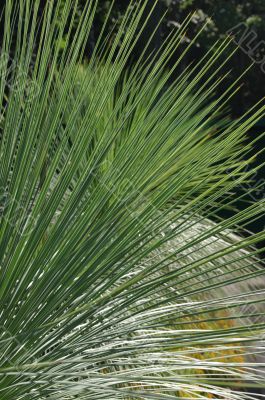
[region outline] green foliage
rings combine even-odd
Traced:
[[[195,36],[208,19],[208,23],[201,35],[197,36],[196,45],[183,60],[183,64],[187,65],[194,60],[198,61],[204,52],[209,50],[217,40],[224,39],[231,30],[240,23],[246,23],[252,31],[257,34],[257,40],[252,40],[251,47],[253,48],[265,38],[265,20],[264,18],[265,8],[263,0],[244,1],[233,0],[229,1],[223,0],[158,0],[159,7],[157,11],[160,17],[151,18],[149,22],[149,30],[153,30],[157,28],[158,22],[165,11],[166,15],[162,23],[158,33],[161,42],[169,35],[173,27],[185,19],[189,13],[195,14],[187,31],[188,40]],[[260,98],[264,96],[265,76],[258,63],[245,77],[245,83],[240,97],[235,98],[230,105],[233,111],[233,115],[238,117]],[[251,58],[243,51],[239,51],[230,62],[231,72],[227,79],[227,85],[231,84],[248,66],[251,62]],[[129,0],[123,1],[116,0],[113,7],[112,19],[109,24],[108,33],[114,31],[120,24]],[[99,22],[104,20],[110,6],[110,1],[100,1],[98,11],[96,14],[95,35],[99,34],[97,29]],[[141,39],[137,46],[138,47],[144,42],[148,40],[148,32]],[[132,57],[137,59],[138,53],[137,48]],[[178,54],[174,56],[173,65],[179,55]],[[149,7],[153,5],[153,1],[149,0]]]
[[[257,39],[252,40],[251,47],[253,48],[265,38],[265,22],[264,18],[265,8],[265,3],[259,0],[247,1],[242,2],[237,0],[226,1],[226,0],[174,0],[169,3],[167,20],[178,22],[184,19],[188,13],[195,13],[192,23],[188,34],[192,37],[197,33],[208,18],[212,19],[206,28],[197,40],[197,45],[203,52],[209,49],[215,41],[226,37],[228,32],[234,27],[241,23],[246,23],[253,32],[257,34]],[[264,95],[263,89],[265,82],[264,73],[257,64],[245,77],[245,83],[242,96],[231,103],[235,115],[241,115],[243,111],[250,107],[256,100]],[[243,71],[251,62],[250,57],[241,50],[236,55],[231,61],[232,71],[229,80],[230,83],[235,80],[237,75]],[[193,55],[191,52],[191,59],[199,59],[195,51]],[[253,39],[253,35],[249,39]],[[168,29],[165,29],[168,33]]]
[[[235,205],[234,189],[250,179],[255,170],[246,172],[245,165],[252,163],[251,145],[244,145],[245,133],[263,116],[265,105],[257,104],[240,121],[232,122],[223,113],[238,84],[236,80],[218,99],[213,95],[223,81],[222,70],[229,60],[226,56],[230,40],[219,42],[196,64],[190,66],[172,82],[174,72],[197,38],[187,44],[173,68],[168,70],[167,65],[183,41],[190,20],[186,19],[164,44],[155,61],[147,50],[128,72],[125,68],[147,20],[144,0],[127,9],[110,47],[103,32],[86,66],[80,65],[96,12],[96,2],[88,1],[80,13],[78,1],[47,2],[41,26],[38,25],[39,1],[23,0],[19,3],[6,0],[0,86],[1,122],[0,149],[0,196],[0,268],[1,274],[0,297],[0,400],[57,399],[169,399],[182,398],[251,399],[250,395],[239,391],[242,386],[263,387],[263,379],[254,369],[259,367],[258,357],[249,363],[249,355],[255,356],[254,342],[263,338],[265,325],[259,306],[265,300],[259,277],[265,275],[254,246],[265,237],[264,233],[245,238],[239,235],[238,229],[264,212],[264,202],[258,202],[224,220],[216,217],[221,210]],[[255,306],[255,321],[246,319],[246,307]],[[15,44],[10,71],[11,42]],[[36,45],[35,40],[38,28],[40,37]]]

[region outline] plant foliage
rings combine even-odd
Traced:
[[[100,38],[86,66],[80,66],[97,5],[94,1],[88,1],[76,23],[76,13],[80,11],[77,0],[49,1],[39,21],[39,0],[7,0],[3,16],[4,34],[1,52],[0,102],[1,106],[0,165],[1,198],[0,265],[1,278],[0,291],[0,400],[51,399],[207,399],[250,399],[252,389],[264,385],[257,356],[262,350],[261,338],[264,333],[261,305],[264,299],[262,280],[264,273],[254,246],[264,235],[240,236],[238,229],[264,212],[264,202],[253,203],[224,220],[217,216],[225,208],[234,209],[234,189],[250,179],[253,172],[244,167],[252,161],[249,145],[244,145],[244,135],[264,113],[264,105],[258,104],[237,122],[231,122],[222,112],[239,85],[237,81],[218,98],[213,95],[223,81],[222,68],[228,60],[221,57],[229,45],[229,39],[217,43],[197,65],[191,65],[172,83],[173,70],[167,70],[168,63],[185,34],[190,17],[163,44],[159,57],[143,54],[129,72],[125,71],[128,59],[145,24],[142,19],[146,1],[132,2],[111,45]],[[245,318],[251,305],[256,310],[251,320]],[[182,58],[193,44],[188,43]]]

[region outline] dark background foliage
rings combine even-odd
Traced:
[[[153,32],[157,27],[160,20],[165,12],[167,13],[152,43],[153,48],[158,48],[166,37],[174,27],[180,23],[189,13],[195,13],[187,35],[187,41],[193,37],[198,32],[209,17],[212,19],[197,40],[195,45],[181,65],[183,69],[190,61],[200,58],[218,39],[226,37],[228,32],[240,23],[245,23],[250,32],[256,32],[257,38],[250,36],[252,49],[265,39],[265,2],[262,0],[241,1],[235,0],[159,0],[157,7],[150,20],[147,28],[135,51],[135,57],[141,49],[150,32]],[[234,101],[232,107],[233,115],[238,116],[257,100],[264,96],[265,74],[261,69],[260,64],[256,64],[244,79],[244,84],[239,96]],[[230,80],[233,80],[250,64],[251,60],[247,53],[241,49],[236,54],[229,65],[232,71],[230,75]],[[98,10],[96,22],[94,28],[94,35],[96,38],[100,26],[110,6],[111,1],[100,0]],[[117,0],[114,7],[112,20],[113,28],[121,19],[125,9],[129,3],[129,0]],[[153,7],[154,1],[149,0],[149,8]],[[258,49],[262,52],[262,46],[265,52],[265,47],[261,44]]]

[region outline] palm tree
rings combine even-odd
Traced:
[[[255,388],[264,386],[259,356],[263,349],[264,320],[262,306],[264,300],[263,269],[254,245],[265,238],[263,233],[245,237],[242,233],[244,226],[264,212],[263,201],[249,203],[244,211],[235,210],[235,187],[242,187],[240,198],[245,199],[244,183],[256,172],[245,167],[252,162],[251,145],[245,145],[244,135],[264,113],[264,104],[257,104],[239,121],[231,122],[224,111],[231,97],[238,89],[238,80],[217,99],[213,94],[223,81],[222,69],[228,60],[221,58],[230,41],[219,42],[197,65],[190,65],[172,84],[171,77],[174,71],[166,68],[173,53],[183,40],[189,17],[163,44],[155,64],[144,52],[129,72],[123,70],[149,17],[143,23],[146,1],[132,2],[111,45],[99,38],[87,65],[80,65],[97,5],[95,1],[88,1],[75,28],[78,0],[48,1],[40,23],[39,16],[39,0],[7,0],[3,17],[4,33],[1,54],[0,100],[1,106],[0,165],[0,245],[1,271],[0,396],[2,400],[49,399],[230,399],[251,399]],[[222,219],[219,214],[225,208],[233,211],[230,218]],[[192,47],[189,42],[182,56]]]

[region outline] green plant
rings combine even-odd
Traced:
[[[257,304],[256,318],[263,315],[258,307],[264,296],[258,279],[265,274],[253,245],[264,238],[264,233],[245,238],[235,232],[263,212],[263,202],[252,204],[225,220],[218,218],[219,210],[234,208],[234,189],[250,179],[253,171],[246,172],[246,162],[251,164],[250,145],[244,145],[244,135],[264,113],[264,106],[259,104],[237,122],[231,122],[221,114],[238,86],[237,81],[218,99],[214,97],[215,88],[222,83],[223,52],[229,45],[229,40],[217,43],[198,65],[188,67],[174,83],[170,83],[172,71],[167,71],[167,64],[185,32],[189,19],[164,43],[160,57],[154,61],[144,54],[126,75],[125,66],[144,23],[141,19],[145,5],[143,0],[129,8],[111,47],[100,39],[86,68],[80,66],[96,7],[96,2],[88,1],[76,29],[74,25],[78,1],[48,2],[40,26],[37,19],[39,1],[21,0],[18,5],[11,0],[6,0],[5,27],[2,47],[0,93],[1,114],[0,169],[1,194],[0,269],[1,273],[0,400],[49,399],[144,399],[197,398],[250,399],[250,394],[240,393],[239,388],[262,386],[264,381],[255,370],[259,361],[249,362],[246,356],[253,352],[253,342],[260,340],[264,332],[264,320],[247,321],[245,307]],[[206,74],[214,65],[216,70],[210,77]],[[12,70],[8,55],[12,54]],[[40,37],[36,45],[37,29]]]

